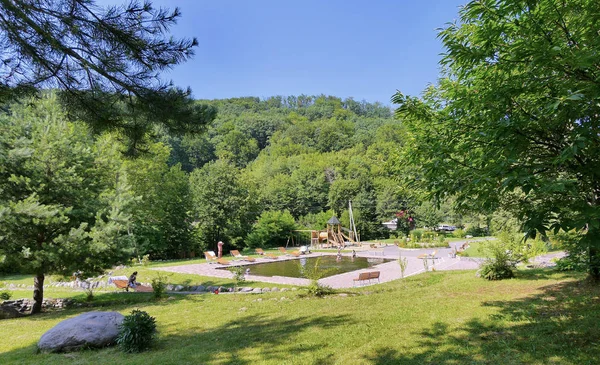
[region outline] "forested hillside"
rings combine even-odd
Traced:
[[[190,173],[194,215],[200,240],[208,245],[220,239],[242,248],[252,224],[266,211],[288,212],[301,228],[324,228],[325,223],[335,212],[347,226],[348,201],[352,199],[357,225],[364,240],[386,234],[380,223],[393,218],[396,211],[409,207],[411,196],[401,189],[389,163],[397,155],[405,137],[401,122],[393,118],[390,108],[382,105],[328,96],[301,96],[296,97],[244,98],[202,101],[218,108],[218,116],[204,135],[179,138],[164,137],[164,141],[172,148],[170,164],[180,163],[183,169]]]
[[[211,106],[218,111],[217,117],[202,133],[178,137],[156,128],[139,141],[137,157],[128,156],[128,137],[119,131],[94,134],[84,123],[72,122],[61,112],[55,95],[46,92],[43,96],[8,105],[0,115],[2,131],[2,210],[3,235],[8,243],[2,248],[0,264],[5,271],[24,270],[56,262],[58,271],[69,271],[65,262],[77,260],[64,253],[64,242],[85,242],[98,254],[88,261],[90,270],[99,269],[116,254],[123,259],[148,255],[153,259],[187,257],[215,247],[217,241],[224,241],[227,248],[284,245],[295,229],[322,229],[334,213],[349,227],[348,204],[351,200],[356,224],[362,240],[387,237],[390,233],[380,222],[392,219],[399,210],[410,210],[419,225],[432,225],[450,217],[451,212],[435,211],[429,203],[421,204],[421,196],[412,191],[399,177],[411,175],[398,162],[406,136],[401,120],[394,119],[389,106],[327,96],[270,97],[195,101],[203,107]],[[41,235],[55,251],[44,248],[41,252],[55,252],[48,256],[38,256],[36,238]],[[19,237],[19,229],[30,226],[31,237]]]

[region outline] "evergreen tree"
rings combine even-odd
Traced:
[[[67,122],[52,95],[29,106],[15,106],[9,115],[0,115],[0,134],[2,138],[0,150],[0,256],[6,257],[9,263],[17,264],[19,271],[34,274],[34,302],[32,313],[41,311],[45,274],[70,274],[77,270],[86,273],[97,273],[130,254],[126,230],[130,218],[127,209],[132,199],[124,174],[110,168],[111,164],[100,154],[100,148],[92,142],[88,129],[84,125]]]
[[[191,91],[176,88],[160,79],[159,73],[191,57],[197,43],[197,39],[175,39],[168,36],[168,31],[181,14],[179,10],[154,9],[150,2],[131,1],[126,5],[100,8],[91,0],[1,0],[0,8],[0,106],[26,93],[33,94],[40,89],[58,89],[61,101],[72,115],[87,122],[97,131],[116,128],[123,132],[129,143],[127,153],[134,154],[140,149],[139,144],[153,125],[161,125],[171,133],[198,132],[215,117],[215,109],[195,103],[190,97]]]

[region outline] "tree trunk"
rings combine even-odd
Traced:
[[[32,307],[31,314],[40,313],[42,308],[43,296],[43,287],[45,278],[44,274],[37,274],[34,278],[34,287],[33,298],[34,302]]]
[[[596,283],[600,283],[600,253],[596,247],[590,245],[589,252],[589,275],[591,280]]]

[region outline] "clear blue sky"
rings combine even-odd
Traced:
[[[182,87],[191,86],[195,98],[224,98],[242,96],[266,97],[276,95],[325,94],[389,104],[389,100],[397,88],[406,94],[417,95],[429,84],[435,82],[439,73],[439,55],[443,50],[435,30],[457,19],[459,7],[468,0],[308,0],[304,1],[270,0],[211,0],[153,0],[153,5],[171,8],[178,6],[183,15],[172,31],[175,36],[197,37],[199,44],[194,58],[186,63],[179,65],[166,76]],[[119,3],[119,0],[99,0],[98,4]]]

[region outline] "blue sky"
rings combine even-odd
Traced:
[[[276,95],[325,94],[389,104],[389,100],[397,88],[406,94],[417,95],[429,84],[435,82],[439,73],[439,55],[443,50],[435,30],[457,19],[459,6],[468,0],[319,0],[294,1],[274,0],[235,1],[231,0],[153,0],[153,5],[172,8],[178,5],[183,15],[172,31],[175,36],[197,37],[199,44],[194,58],[186,63],[179,65],[165,76],[179,86],[192,88],[195,98],[223,98],[243,96],[266,97]],[[101,0],[98,4],[119,3],[119,0]]]

